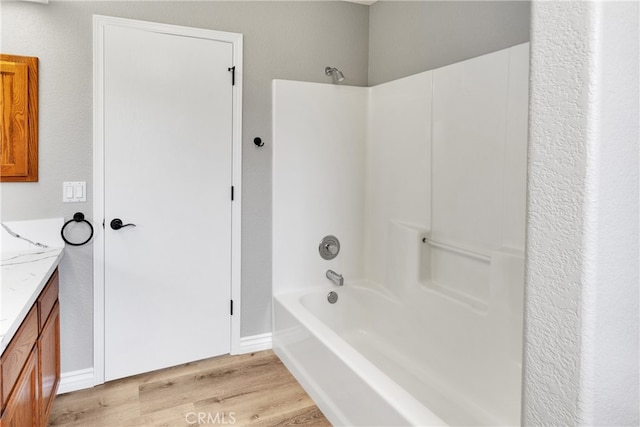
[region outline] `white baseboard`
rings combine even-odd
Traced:
[[[58,389],[57,394],[62,394],[84,389],[91,388],[95,385],[94,372],[94,368],[85,369],[62,373]],[[268,333],[260,334],[240,338],[240,346],[238,354],[242,354],[272,349],[272,332]]]
[[[270,331],[269,333],[259,334],[240,338],[240,346],[238,354],[242,354],[265,350],[272,349],[272,334]]]
[[[86,369],[78,370],[69,372],[61,373],[60,383],[58,389],[57,394],[62,394],[79,390],[90,388],[94,386],[94,368],[88,368]]]

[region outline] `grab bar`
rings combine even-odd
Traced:
[[[446,243],[435,241],[427,237],[423,237],[422,242],[427,243],[435,247],[443,249],[452,252],[457,253],[473,258],[481,260],[487,262],[491,262],[491,256],[487,253],[476,250],[472,250]]]

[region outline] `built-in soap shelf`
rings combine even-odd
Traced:
[[[476,310],[484,312],[487,310],[490,297],[490,283],[491,253],[471,246],[439,239],[434,239],[430,233],[425,233],[421,240],[422,244],[420,248],[420,267],[419,280],[425,287],[469,306]]]
[[[489,251],[462,244],[435,240],[426,234],[422,240],[420,274],[419,282],[427,289],[437,293],[447,298],[469,306],[474,310],[483,313],[500,307],[508,309],[518,297],[513,291],[523,286],[524,256],[524,250],[515,248],[502,247]]]
[[[522,250],[507,247],[489,250],[462,243],[433,238],[432,233],[423,227],[398,221],[389,221],[389,237],[387,279],[386,283],[389,290],[401,298],[411,295],[413,287],[417,284],[424,290],[435,293],[449,300],[463,304],[480,313],[487,313],[490,307],[505,307],[514,298],[511,289],[517,289],[516,282],[522,281],[521,274],[524,262],[524,254]]]

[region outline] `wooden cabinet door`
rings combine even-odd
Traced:
[[[20,379],[25,366],[37,342],[38,337],[37,308],[33,307],[19,328],[0,358],[0,367],[2,374],[2,408],[3,414],[12,395],[17,388],[17,384]]]
[[[0,181],[24,181],[38,181],[38,59],[34,57],[26,57],[1,54],[0,60]]]
[[[7,404],[0,425],[2,427],[25,427],[38,426],[40,421],[39,414],[40,412],[38,404],[38,382],[37,353],[34,347],[17,382],[14,390]]]
[[[46,425],[51,409],[60,379],[60,354],[59,350],[60,342],[59,313],[59,303],[56,302],[41,332],[38,342],[39,364],[40,390],[40,414],[43,425]]]

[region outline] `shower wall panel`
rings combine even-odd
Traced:
[[[365,191],[364,180],[366,128],[368,89],[364,88],[290,81],[274,80],[273,88],[273,294],[287,289],[327,284],[325,273],[329,268],[343,275],[347,281],[363,278],[363,219]],[[317,249],[324,235],[335,235],[341,241],[341,251],[335,259],[328,261],[321,258]]]
[[[507,124],[505,144],[504,178],[502,220],[502,246],[524,251],[525,240],[526,218],[527,147],[528,135],[528,110],[529,72],[529,44],[525,43],[509,49],[509,80],[507,104]]]
[[[491,287],[496,285],[488,278],[492,263],[500,251],[519,254],[523,263],[526,184],[526,149],[528,90],[528,43],[434,70],[433,79],[432,198],[431,240],[439,244],[432,248],[430,286],[487,309],[493,303]],[[476,268],[467,270],[473,274],[449,274],[457,271],[472,260]],[[524,279],[516,278],[512,286],[522,288]]]
[[[433,185],[432,236],[435,240],[484,252],[501,245],[501,210],[507,102],[508,68],[509,53],[506,49],[497,52],[434,70],[433,149],[432,175]]]
[[[431,123],[432,70],[373,87],[370,92],[366,168],[366,183],[365,244],[364,248],[366,277],[377,283],[387,283],[391,241],[390,220],[426,231],[430,228],[431,204]]]
[[[421,359],[426,366],[435,366],[445,382],[487,412],[515,424],[519,420],[522,347],[522,332],[528,97],[528,43],[371,88],[367,147],[364,250],[366,278],[396,297],[407,313],[428,312],[430,321],[423,325],[425,333],[416,341],[429,343],[430,352]]]
[[[505,252],[509,260],[523,257],[525,212],[528,73],[528,43],[370,88],[286,81],[274,81],[273,269],[274,291],[326,282],[326,269],[333,269],[349,280],[366,279],[390,288],[407,286],[398,282],[403,277],[416,277],[423,285],[485,312],[497,294],[492,288],[491,262]],[[401,261],[392,248],[402,243],[392,234],[397,232],[410,239],[408,248],[425,238],[417,271],[400,274],[401,267],[392,264]],[[342,252],[335,260],[326,261],[319,258],[317,246],[323,235],[335,234],[343,244]],[[521,279],[514,276],[515,288],[522,289]],[[516,317],[521,315],[521,304],[516,304]],[[517,265],[509,271],[521,271]]]

